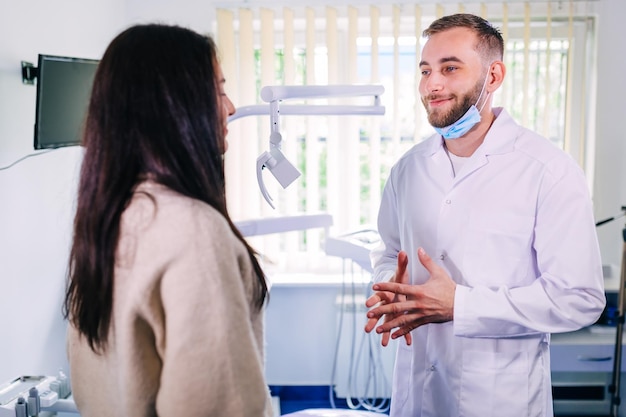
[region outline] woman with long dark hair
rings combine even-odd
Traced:
[[[227,116],[235,111],[224,91],[224,79],[213,40],[181,27],[151,24],[134,26],[122,32],[108,46],[95,76],[84,133],[85,152],[81,172],[64,312],[69,321],[68,348],[74,397],[82,417],[115,416],[271,416],[272,412],[263,370],[263,310],[268,294],[266,280],[253,251],[230,220],[226,207],[223,154],[226,150]]]

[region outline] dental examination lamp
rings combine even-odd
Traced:
[[[268,169],[284,189],[297,179],[301,174],[298,170],[284,155],[281,150],[282,136],[280,132],[280,115],[385,115],[385,107],[380,105],[379,96],[384,93],[384,87],[379,85],[326,85],[324,86],[269,86],[263,87],[260,94],[263,101],[268,102],[270,105],[252,105],[238,108],[234,114],[228,118],[228,122],[248,116],[269,114],[271,127],[270,136],[270,150],[262,153],[257,159],[256,167],[257,179],[262,195],[271,207],[275,208],[273,201],[265,186],[262,175],[263,167]],[[278,106],[281,101],[291,99],[325,98],[340,97],[356,97],[358,96],[374,96],[374,104],[370,106],[356,105],[290,105]]]

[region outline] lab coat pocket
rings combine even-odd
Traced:
[[[468,351],[463,353],[463,358],[459,404],[459,417],[519,417],[528,415],[529,364],[526,352],[496,352]]]

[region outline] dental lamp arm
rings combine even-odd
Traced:
[[[265,152],[258,157],[256,166],[257,174],[257,179],[262,195],[272,208],[275,208],[273,201],[264,184],[262,173],[263,168],[268,168],[284,189],[298,178],[301,174],[286,158],[280,150],[282,138],[280,131],[279,119],[281,112],[286,115],[381,115],[385,114],[385,107],[381,106],[379,97],[384,91],[384,87],[376,85],[328,85],[326,86],[265,86],[261,91],[261,97],[264,101],[269,102],[269,106],[249,106],[237,109],[235,113],[228,118],[228,122],[247,116],[265,114],[269,114],[271,123],[270,146],[269,152]],[[336,97],[341,96],[374,96],[375,102],[373,106],[311,105],[300,105],[284,106],[279,110],[279,102],[284,99],[295,98],[313,98]]]
[[[322,85],[318,86],[312,85],[304,86],[269,86],[263,87],[260,94],[262,99],[267,102],[296,98],[323,98],[347,96],[351,97],[362,96],[374,96],[377,98],[384,93],[384,87],[379,85]]]
[[[275,208],[264,184],[262,174],[262,169],[266,167],[278,181],[284,189],[297,179],[302,174],[288,160],[281,151],[282,136],[280,133],[280,128],[279,115],[280,117],[279,103],[276,99],[270,102],[270,121],[271,125],[270,142],[270,148],[269,152],[264,152],[257,160],[257,179],[263,196],[271,207]]]
[[[326,116],[359,115],[373,116],[385,114],[385,107],[380,105],[364,106],[366,105],[281,105],[280,110],[281,116],[292,115],[315,116],[313,115]],[[255,105],[244,106],[237,108],[235,113],[228,118],[229,123],[241,118],[251,116],[266,115],[270,115],[270,106],[265,104]]]

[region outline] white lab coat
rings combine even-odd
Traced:
[[[553,416],[549,351],[550,333],[572,331],[594,323],[602,312],[605,302],[601,262],[589,193],[582,171],[574,160],[547,140],[520,126],[503,109],[493,109],[497,117],[483,143],[467,161],[455,178],[440,136],[436,135],[412,148],[393,167],[383,193],[378,223],[382,244],[372,252],[375,281],[389,280],[396,268],[398,250],[405,250],[409,255],[410,280],[414,284],[424,283],[428,275],[415,254],[421,246],[446,270],[457,284],[452,322],[422,326],[412,332],[413,344],[408,346],[399,338],[393,384],[391,417],[498,417]]]

